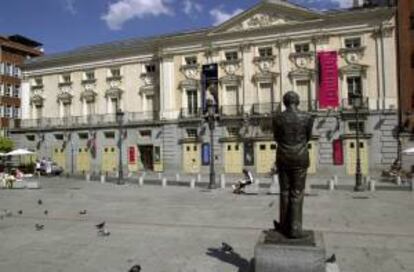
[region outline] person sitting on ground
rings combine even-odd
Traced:
[[[251,173],[251,172],[246,169],[243,169],[244,179],[239,180],[235,185],[232,185],[233,191],[233,193],[237,194],[244,193],[244,188],[248,185],[252,184],[254,181],[253,177]]]

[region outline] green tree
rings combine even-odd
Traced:
[[[0,137],[0,152],[4,152],[5,153],[9,152],[13,149],[14,145],[14,143],[10,138]]]

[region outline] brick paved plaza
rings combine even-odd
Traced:
[[[255,243],[262,229],[270,228],[272,220],[277,216],[278,205],[277,196],[267,195],[264,189],[257,195],[232,195],[229,189],[210,192],[201,188],[146,186],[142,187],[132,184],[121,186],[61,178],[40,180],[41,190],[0,190],[0,209],[9,209],[14,215],[0,219],[0,271],[37,271],[41,272],[54,271],[127,271],[135,263],[141,264],[143,272],[173,272],[177,271],[200,272],[219,272],[249,271],[249,263],[253,257]],[[313,189],[313,194],[305,199],[304,221],[305,227],[322,231],[324,237],[328,255],[336,254],[341,271],[385,272],[414,271],[414,194],[409,191],[381,191],[373,193],[355,193],[344,190],[331,192]],[[111,235],[105,237],[98,236],[95,225],[105,220]],[[223,241],[234,247],[235,255],[225,255],[218,251]],[[37,232],[35,228],[36,223],[45,225],[43,230]],[[87,215],[80,215],[79,210],[87,209]],[[39,199],[43,201],[42,205],[37,204]],[[18,210],[24,211],[20,216]]]

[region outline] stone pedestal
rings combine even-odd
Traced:
[[[325,272],[325,251],[322,234],[318,232],[309,231],[305,232],[310,236],[304,239],[287,239],[282,235],[274,231],[264,231],[261,235],[255,249],[255,272]]]

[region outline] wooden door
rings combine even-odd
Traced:
[[[257,173],[270,173],[271,170],[274,165],[276,157],[276,143],[272,141],[268,141],[264,142],[257,142],[255,147],[256,153],[256,169]]]
[[[201,161],[200,144],[196,143],[185,143],[187,144],[183,144],[183,171],[186,173],[200,173]]]

